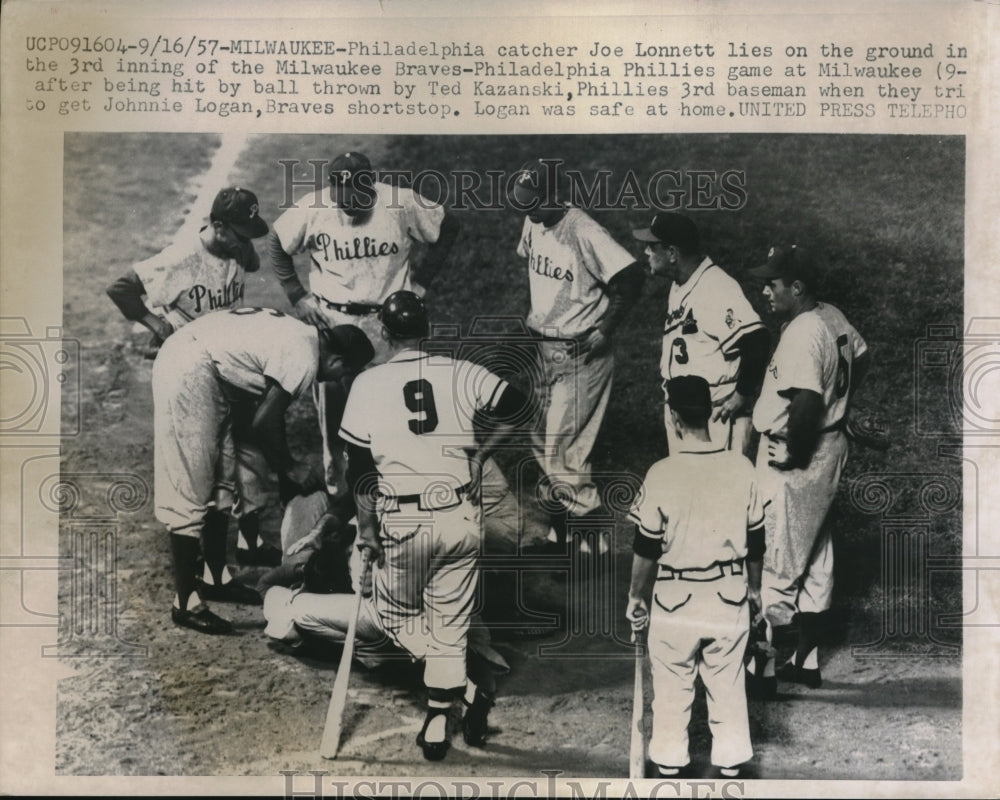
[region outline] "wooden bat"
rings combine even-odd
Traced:
[[[643,779],[645,775],[646,747],[645,736],[643,728],[644,706],[644,658],[645,650],[643,632],[637,632],[634,637],[635,659],[633,709],[631,724],[631,732],[629,766],[629,779]]]
[[[329,705],[320,747],[320,756],[327,759],[336,758],[340,743],[343,716],[347,699],[347,694],[354,649],[358,619],[363,596],[361,589],[365,582],[365,576],[370,566],[368,549],[362,552],[362,579],[356,596],[352,614],[350,618],[341,659],[338,667]]]

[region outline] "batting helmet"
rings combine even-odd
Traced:
[[[426,309],[423,300],[412,291],[401,290],[390,294],[383,304],[379,316],[381,322],[392,337],[398,339],[410,339],[426,337],[429,329]]]

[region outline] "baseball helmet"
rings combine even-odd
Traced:
[[[398,339],[412,339],[426,337],[429,329],[426,308],[422,299],[412,291],[401,290],[391,294],[382,305],[379,315],[380,320],[392,337]]]

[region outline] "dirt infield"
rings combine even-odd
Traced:
[[[61,648],[72,674],[58,684],[56,772],[61,775],[278,775],[281,770],[322,770],[352,776],[540,776],[543,770],[561,770],[567,778],[627,778],[633,666],[623,615],[631,553],[628,527],[618,524],[612,557],[587,591],[602,599],[588,607],[577,579],[531,571],[524,576],[526,607],[557,618],[543,639],[496,641],[512,670],[502,678],[487,748],[468,748],[457,735],[445,762],[427,763],[413,741],[423,717],[420,675],[405,661],[374,670],[355,666],[339,759],[323,762],[317,752],[337,661],[316,656],[294,657],[270,648],[259,607],[219,606],[235,622],[238,636],[211,638],[175,627],[168,616],[172,589],[166,533],[152,514],[152,429],[151,364],[138,351],[147,334],[134,333],[104,294],[105,286],[134,263],[170,243],[195,195],[196,178],[208,169],[218,139],[212,136],[67,134],[64,230],[64,329],[80,346],[80,361],[68,375],[79,383],[81,433],[63,439],[62,476],[78,493],[62,514],[60,549],[79,569],[60,578]],[[851,205],[850,184],[831,183],[807,202],[797,185],[784,206],[762,189],[738,223],[709,218],[710,250],[723,265],[733,264],[746,236],[760,254],[761,227],[800,208],[812,231],[827,223],[855,231],[859,218],[868,217],[866,234],[845,233],[835,257],[846,263],[879,241],[880,283],[853,288],[847,309],[889,370],[875,375],[868,401],[881,408],[903,440],[890,456],[854,453],[837,503],[839,611],[823,661],[823,688],[784,687],[776,701],[750,703],[755,776],[772,779],[956,780],[962,772],[961,638],[926,615],[931,629],[891,637],[887,615],[902,607],[954,612],[962,607],[955,581],[928,586],[922,595],[898,597],[881,581],[884,550],[878,512],[851,497],[868,474],[961,473],[936,455],[937,442],[910,441],[914,383],[912,349],[933,316],[933,295],[951,297],[959,284],[958,304],[939,310],[946,322],[961,314],[961,237],[947,245],[949,277],[932,276],[915,288],[907,269],[941,267],[941,240],[925,241],[915,234],[923,208],[891,204],[926,177],[908,172],[892,179],[870,171],[886,159],[906,165],[934,142],[843,142],[836,137],[774,137],[770,153],[763,137],[677,137],[665,158],[699,165],[717,148],[754,178],[782,158],[792,165],[834,147],[850,152],[816,157],[812,182],[826,180],[844,156],[856,160],[855,196],[878,197],[863,213],[851,206],[848,219],[834,220],[834,210]],[[261,214],[273,221],[283,191],[279,158],[322,158],[359,145],[386,167],[512,168],[537,151],[543,140],[504,141],[490,157],[455,156],[467,143],[448,139],[346,141],[335,137],[251,137],[229,178],[269,199]],[[616,395],[597,452],[597,471],[643,473],[660,447],[659,407],[655,404],[663,287],[649,287],[620,356]],[[519,221],[508,213],[469,214],[452,264],[435,287],[444,319],[463,324],[476,297],[487,314],[523,313],[524,288],[512,254]],[[926,514],[918,525],[937,554],[961,552],[961,505]],[[289,424],[293,451],[319,459],[312,405],[299,401]],[[247,304],[288,308],[264,255],[264,267],[247,281]],[[88,549],[85,520],[110,506],[116,511],[109,551]],[[700,692],[691,731],[697,766],[707,773],[708,731]],[[82,609],[80,573],[102,578],[100,611]],[[279,520],[276,507],[264,517],[264,535],[276,543]],[[575,137],[555,142],[566,156],[590,151]],[[616,237],[626,243],[629,220],[607,215]],[[542,523],[524,496],[529,533]],[[884,301],[898,290],[902,307]],[[916,490],[900,490],[900,504]]]

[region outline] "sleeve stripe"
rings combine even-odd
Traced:
[[[758,329],[762,329],[765,327],[761,321],[757,320],[746,324],[741,327],[734,330],[730,336],[720,342],[720,347],[723,351],[727,350],[728,345],[745,334]]]
[[[370,438],[362,438],[352,433],[343,427],[341,427],[339,431],[339,436],[346,441],[361,447],[370,449],[371,443]]]
[[[658,540],[662,537],[662,531],[658,530],[651,530],[645,527],[637,514],[629,511],[628,518],[638,526],[642,534],[650,538],[654,538]]]
[[[491,410],[495,409],[497,403],[500,397],[506,389],[508,385],[507,381],[500,379],[497,383],[492,392],[486,405],[487,409]]]

